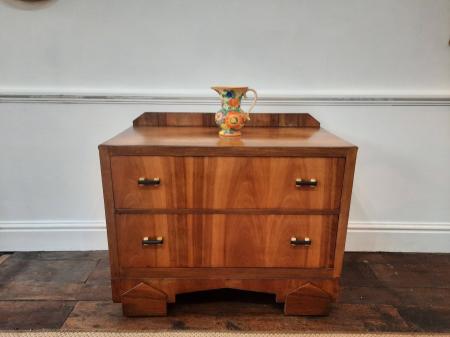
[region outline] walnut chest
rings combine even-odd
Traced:
[[[344,250],[357,148],[321,128],[319,122],[307,114],[253,114],[239,139],[220,139],[214,123],[214,114],[184,113],[145,113],[135,120],[132,127],[99,146],[110,258],[113,301],[123,303],[123,313],[128,316],[166,315],[166,304],[175,302],[176,294],[222,288],[230,288],[275,294],[276,301],[284,303],[285,315],[326,315],[338,293]]]

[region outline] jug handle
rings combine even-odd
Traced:
[[[247,93],[248,91],[252,92],[254,96],[251,106],[249,108],[247,113],[246,113],[248,121],[250,119],[249,115],[252,111],[256,104],[257,99],[258,97],[257,92],[253,89],[251,88],[250,87],[244,95],[245,98],[247,98]]]

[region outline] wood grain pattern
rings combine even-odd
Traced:
[[[210,209],[188,208],[162,209],[141,209],[137,208],[131,209],[127,209],[117,208],[115,211],[116,214],[249,214],[272,215],[280,214],[303,215],[339,215],[340,211],[339,209],[318,209],[314,210],[308,209],[289,209],[263,208],[229,209]]]
[[[155,156],[194,157],[311,157],[320,157],[325,158],[330,157],[334,158],[336,157],[345,158],[348,152],[348,148],[344,147],[334,147],[326,150],[324,147],[297,147],[293,146],[289,147],[269,146],[263,147],[255,146],[251,147],[239,146],[232,147],[226,144],[226,146],[214,147],[205,147],[187,146],[183,147],[170,145],[166,146],[145,146],[141,145],[137,146],[101,146],[108,149],[112,156]]]
[[[129,319],[122,317],[122,306],[111,302],[111,289],[103,289],[110,277],[106,251],[86,252],[73,252],[16,252],[0,265],[0,276],[3,293],[9,300],[0,297],[0,330],[43,330],[54,329],[90,332],[94,331],[181,330],[224,331],[237,328],[247,332],[276,331],[281,334],[296,331],[335,331],[361,333],[415,331],[448,333],[450,329],[450,287],[450,254],[386,253],[345,253],[342,288],[337,303],[332,305],[330,316],[314,319],[283,316],[282,305],[273,303],[275,298],[269,293],[235,290],[228,288],[240,286],[237,282],[231,283],[212,281],[221,289],[182,293],[176,296],[176,305],[168,306],[168,316],[148,319]],[[146,278],[158,285],[164,278],[166,283],[177,282],[195,285],[200,281],[205,287],[210,279],[237,280],[253,280],[243,283],[247,288],[269,285],[266,289],[281,288],[287,286],[288,290],[294,290],[286,279],[302,280],[316,284],[314,273],[318,269],[308,269],[306,273],[300,273],[304,269],[289,268],[160,268],[151,268],[145,277],[136,273],[120,275],[144,283]],[[80,297],[74,290],[74,280],[80,285],[93,285]],[[86,282],[79,270],[92,271]],[[172,286],[173,291],[184,290],[189,286]],[[322,280],[332,278],[332,273],[322,274]],[[54,297],[60,296],[58,300],[42,299],[48,296]],[[368,277],[372,277],[379,282],[368,283]],[[36,271],[40,274],[39,280],[34,280]],[[123,288],[124,292],[137,283]],[[325,284],[319,284],[328,294]],[[12,292],[5,291],[14,288]]]
[[[56,330],[61,328],[68,316],[73,310],[76,302],[70,301],[49,301],[31,300],[9,301],[0,301],[0,324],[1,334],[5,336],[6,335],[5,331],[15,331],[19,330],[23,331],[38,330]]]
[[[238,329],[250,332],[277,330],[279,334],[295,331],[333,331],[366,333],[404,331],[406,321],[406,330],[412,332],[417,331],[449,333],[450,329],[450,309],[448,305],[450,298],[449,281],[444,285],[450,274],[450,254],[373,253],[352,253],[346,252],[342,286],[337,304],[333,305],[329,316],[315,319],[283,316],[282,305],[273,303],[275,298],[269,293],[225,289],[183,293],[176,296],[176,305],[168,306],[168,316],[148,319],[127,319],[122,316],[122,306],[111,302],[110,289],[91,288],[82,299],[74,300],[75,292],[70,290],[73,280],[77,279],[81,286],[85,280],[74,276],[81,270],[90,269],[93,261],[107,260],[108,251],[90,252],[15,252],[0,267],[0,277],[14,283],[18,279],[34,281],[33,287],[24,287],[18,292],[6,294],[10,300],[0,299],[0,330],[37,330],[48,329],[77,330],[89,332],[95,331],[178,330],[182,329],[212,331]],[[153,274],[147,274],[146,278],[178,279],[184,283],[188,277],[196,280],[187,282],[195,284],[198,279],[231,279],[241,277],[254,280],[257,285],[279,275],[275,272],[281,268],[183,268],[182,272],[178,268],[152,269]],[[51,289],[45,291],[50,295],[53,288],[66,289],[65,295],[57,300],[35,300],[36,289],[47,289],[49,285],[45,277],[34,278],[36,269],[42,275],[52,276],[57,269],[62,277],[53,278]],[[86,283],[102,284],[110,279],[108,266],[100,261]],[[288,270],[292,270],[291,279],[302,279],[316,284],[313,273],[317,269],[311,269],[302,276],[295,267],[282,270],[283,279],[288,278]],[[364,287],[366,271],[372,269],[377,273],[371,275],[380,281]],[[67,261],[69,266],[62,273],[52,261]],[[351,272],[357,264],[367,267],[359,273]],[[123,277],[138,278],[135,274],[122,274]],[[36,266],[36,262],[43,260],[50,262]],[[205,269],[209,270],[209,275],[200,273]],[[322,275],[328,278],[333,275]],[[226,285],[215,283],[221,287]]]
[[[334,276],[340,276],[342,271],[344,251],[345,251],[345,244],[346,240],[348,223],[353,183],[354,173],[356,162],[357,149],[353,147],[348,153],[345,164],[344,175],[343,188],[341,198],[341,203],[337,236],[337,241],[335,259],[335,271]]]
[[[236,156],[278,156],[282,155],[301,156],[338,156],[345,156],[347,149],[355,146],[345,141],[321,128],[263,128],[257,127],[245,129],[245,134],[235,139],[223,139],[218,136],[216,128],[194,127],[137,127],[128,129],[99,146],[108,147],[113,156],[121,153],[127,155],[149,153],[161,151],[161,155],[198,156],[218,156],[223,155]]]
[[[217,267],[184,267],[158,268],[132,267],[130,268],[121,268],[121,277],[134,279],[155,278],[165,278],[186,280],[194,278],[206,280],[213,279],[303,279],[311,278],[318,279],[328,279],[333,277],[333,268],[282,268],[278,267],[274,268],[247,267],[243,268]]]
[[[119,267],[117,251],[117,235],[115,226],[114,205],[114,197],[112,183],[110,154],[106,148],[99,148],[101,172],[103,189],[103,193],[105,209],[105,215],[107,226],[107,235],[109,251],[109,255],[111,268],[111,279],[113,280],[119,276]],[[112,292],[112,297],[114,302],[120,302],[120,297],[118,285],[113,281],[111,282]]]
[[[133,127],[166,127],[170,126],[181,127],[197,126],[206,127],[216,127],[214,113],[190,113],[186,112],[182,113],[169,113],[148,112],[144,113],[133,121]],[[293,113],[289,114],[283,113],[252,113],[250,120],[246,122],[246,127],[307,127],[320,128],[320,123],[308,113]]]
[[[125,292],[121,296],[123,312],[125,316],[164,316],[167,312],[167,295],[163,292],[143,282],[142,282]]]
[[[245,336],[263,335],[267,330],[275,333],[265,335],[282,337],[293,336],[305,336],[304,332],[314,332],[310,334],[318,337],[351,335],[361,337],[375,336],[390,337],[394,335],[405,337],[409,334],[399,332],[410,332],[409,336],[420,337],[443,337],[443,334],[418,334],[417,331],[438,332],[448,333],[450,329],[450,308],[410,308],[408,317],[411,324],[406,324],[395,307],[390,305],[344,304],[334,306],[328,317],[312,318],[298,318],[290,316],[282,317],[282,306],[271,304],[269,295],[249,293],[224,289],[220,291],[182,295],[177,298],[177,304],[170,306],[167,317],[155,317],[148,319],[128,319],[121,317],[121,308],[110,302],[85,301],[78,304],[62,328],[66,331],[166,331],[177,337],[177,331],[190,332],[203,331],[206,336],[217,337],[219,330],[227,336],[236,333]]]
[[[297,216],[285,215],[281,216],[241,215],[117,215],[118,234],[121,239],[118,244],[120,265],[125,268],[138,267],[285,267],[324,268],[332,266],[334,256],[337,216]],[[163,236],[164,244],[155,246],[142,246],[142,237]],[[308,247],[290,245],[291,236],[311,238],[312,244]]]
[[[134,126],[99,146],[100,151],[112,276],[113,300],[124,302],[124,313],[131,315],[164,315],[166,300],[173,303],[177,294],[208,289],[231,288],[276,294],[277,302],[287,302],[285,314],[325,314],[338,292],[338,283],[341,272],[357,147],[322,129],[317,121],[307,114],[253,114],[242,136],[236,139],[219,139],[212,114],[180,114],[146,113],[134,121]],[[164,236],[164,242],[161,246],[142,247],[142,239],[147,236]],[[313,241],[311,247],[292,247],[289,240],[293,235],[302,239],[307,236]],[[138,187],[137,180],[141,177],[162,179],[159,187]],[[298,178],[319,180],[316,188],[297,188],[294,181]]]
[[[304,279],[299,278],[293,279],[272,279],[268,278],[262,279],[242,279],[234,278],[228,279],[224,278],[220,279],[207,280],[199,278],[181,279],[162,278],[154,277],[147,279],[122,279],[121,284],[121,291],[126,292],[142,282],[155,288],[166,294],[168,303],[175,303],[177,294],[180,294],[206,290],[228,288],[233,289],[254,291],[266,293],[275,294],[275,299],[277,303],[284,303],[288,295],[302,286],[312,282],[314,286],[319,288],[328,295],[328,301],[334,301],[339,291],[339,286],[338,279],[316,279],[312,278]]]
[[[332,210],[339,208],[345,159],[335,158],[273,158],[251,157],[240,158],[222,157],[165,157],[113,156],[111,160],[114,190],[115,207],[122,209],[132,208],[145,209],[167,209],[192,208],[215,209],[244,209],[248,208],[263,209],[271,208],[276,209]],[[139,177],[159,177],[162,184],[158,187],[149,186],[145,187],[138,186],[137,181]],[[308,179],[315,178],[318,182],[317,188],[308,187],[298,188],[294,185],[296,178]]]
[[[284,311],[286,315],[312,315],[316,316],[321,315],[327,315],[329,312],[331,307],[332,297],[326,292],[315,284],[308,282],[286,295]]]

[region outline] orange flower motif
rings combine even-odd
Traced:
[[[225,119],[225,123],[230,129],[237,130],[241,129],[244,126],[245,120],[242,114],[238,112],[230,112],[226,115]]]
[[[238,107],[240,102],[239,103],[239,99],[235,98],[231,98],[230,100],[229,98],[228,104],[229,106],[234,107]]]

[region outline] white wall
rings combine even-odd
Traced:
[[[41,9],[23,10],[7,5],[14,0],[0,0],[0,38],[2,51],[0,55],[0,88],[7,90],[51,91],[84,90],[154,91],[195,90],[207,88],[213,83],[245,83],[266,91],[352,91],[411,91],[423,93],[448,92],[450,61],[448,44],[450,28],[450,2],[446,0],[346,0],[337,2],[333,0],[282,0],[278,1],[266,0],[167,0],[147,1],[99,0],[55,1]]]
[[[218,83],[241,83],[253,86],[262,96],[256,111],[310,112],[328,129],[359,146],[348,245],[350,250],[450,251],[450,59],[448,41],[450,29],[450,2],[434,0],[274,1],[122,1],[102,0],[54,1],[41,8],[25,9],[13,6],[14,0],[0,0],[0,250],[100,249],[106,246],[97,145],[131,124],[132,119],[144,111],[216,111],[218,104],[209,86]]]

